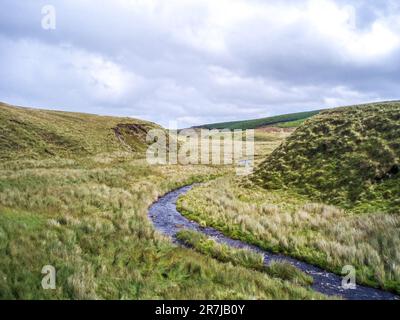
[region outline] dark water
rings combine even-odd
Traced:
[[[188,229],[198,231],[210,237],[215,238],[218,242],[223,243],[235,248],[244,248],[249,249],[264,255],[264,263],[269,264],[271,260],[285,261],[290,263],[314,278],[314,283],[312,287],[315,291],[328,295],[340,296],[346,299],[357,300],[398,300],[399,297],[391,293],[368,287],[357,285],[356,289],[343,289],[341,285],[342,281],[342,277],[301,261],[282,255],[274,254],[238,240],[234,240],[224,236],[221,232],[209,227],[203,228],[197,223],[189,220],[181,215],[176,208],[176,202],[179,196],[188,192],[194,186],[187,186],[168,193],[162,197],[149,208],[149,216],[157,230],[163,234],[171,237],[174,242],[177,242],[176,234],[179,230]]]

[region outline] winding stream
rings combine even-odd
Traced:
[[[309,264],[284,255],[270,253],[255,246],[247,244],[241,241],[232,239],[227,237],[217,230],[208,227],[204,228],[197,223],[189,220],[180,214],[176,208],[176,202],[179,196],[186,194],[193,186],[193,185],[180,188],[165,195],[157,200],[149,209],[149,216],[157,230],[163,234],[172,238],[173,242],[178,242],[176,238],[176,233],[180,230],[185,229],[189,229],[197,231],[214,238],[220,243],[224,243],[235,248],[245,248],[260,253],[264,254],[264,263],[269,264],[271,260],[285,261],[290,263],[315,278],[312,287],[316,291],[328,295],[340,296],[346,299],[357,300],[396,300],[400,298],[392,293],[376,289],[358,285],[356,289],[350,289],[346,290],[341,287],[342,277]]]

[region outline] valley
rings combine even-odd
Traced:
[[[399,162],[398,136],[400,107],[397,102],[323,111],[291,128],[255,129],[255,173],[247,177],[236,176],[234,165],[150,165],[146,160],[146,132],[153,129],[165,130],[155,124],[135,119],[21,108],[0,104],[1,148],[0,187],[0,299],[187,299],[312,299],[353,298],[337,292],[320,290],[318,278],[311,279],[304,266],[328,271],[338,280],[345,265],[355,266],[357,283],[368,292],[381,292],[384,299],[394,297],[390,292],[400,294],[400,221],[398,213],[398,175],[393,169]],[[57,271],[56,290],[41,289],[41,268],[51,264]],[[285,255],[295,265],[274,263],[268,267],[260,257],[260,249],[266,257]],[[194,222],[172,222],[172,229],[162,229],[170,210]],[[152,223],[152,205],[163,204],[157,214],[159,225]],[[203,232],[210,229],[206,237],[189,231]],[[254,253],[240,250],[249,248],[257,248]],[[208,237],[227,240],[218,243]],[[194,188],[179,189],[194,184]],[[185,190],[182,194],[173,190]]]

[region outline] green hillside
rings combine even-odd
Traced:
[[[307,121],[260,165],[253,178],[259,184],[268,189],[292,188],[301,193],[323,201],[363,211],[400,211],[400,102],[385,102],[358,106],[339,108],[325,111]]]
[[[265,126],[271,125],[275,125],[279,127],[295,127],[299,126],[302,122],[311,117],[321,112],[321,110],[316,111],[304,112],[275,116],[264,118],[249,120],[229,122],[209,124],[199,126],[200,128],[211,129],[249,129],[253,129]]]
[[[0,159],[37,158],[60,156],[66,157],[87,155],[105,152],[126,151],[142,151],[146,148],[145,140],[147,131],[157,126],[151,123],[130,118],[109,117],[86,114],[43,110],[14,107],[0,102]]]
[[[1,104],[0,111],[0,299],[185,299],[189,297],[195,299],[315,299],[323,297],[293,282],[282,282],[276,275],[268,275],[244,266],[234,266],[177,246],[156,232],[148,217],[148,207],[161,195],[182,186],[211,179],[233,169],[223,167],[194,165],[153,166],[147,163],[143,153],[146,146],[144,138],[147,130],[156,126],[148,122],[127,118],[104,117],[92,115],[21,108]],[[55,290],[43,290],[41,269],[47,265],[53,265],[57,273]]]

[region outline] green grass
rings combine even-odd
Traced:
[[[318,114],[322,111],[320,110],[314,111],[295,113],[264,118],[249,120],[228,122],[220,123],[208,124],[200,126],[201,128],[210,129],[255,129],[260,127],[267,126],[275,125],[282,128],[291,127],[295,127],[303,122],[305,120]]]
[[[294,266],[287,262],[276,261],[272,261],[266,268],[266,272],[271,276],[276,277],[304,286],[309,286],[313,284],[313,278]]]
[[[203,225],[212,227],[223,232],[226,236],[256,245],[266,250],[291,256],[339,274],[345,265],[353,265],[357,272],[357,283],[379,287],[400,293],[400,258],[399,254],[400,240],[400,215],[378,213],[364,214],[355,214],[336,207],[320,203],[313,203],[305,197],[286,190],[268,190],[249,184],[245,184],[238,179],[223,177],[194,188],[178,200],[177,207],[186,217]]]
[[[145,131],[160,127],[152,123],[130,118],[107,117],[85,114],[43,110],[22,108],[0,103],[0,151],[0,160],[30,159],[65,158],[73,158],[105,153],[140,151],[146,150]],[[134,130],[139,127],[142,131]]]
[[[264,258],[262,254],[259,254],[246,249],[236,249],[224,244],[218,243],[213,239],[206,236],[198,232],[189,230],[183,230],[177,233],[177,238],[182,241],[187,245],[202,253],[210,256],[222,262],[229,262],[236,266],[240,266],[256,270],[267,274],[274,277],[289,281],[298,285],[307,286],[312,285],[314,279],[289,263],[277,261],[273,261],[270,265],[266,266],[264,264]]]
[[[263,256],[261,255],[245,249],[237,249],[231,248],[227,245],[218,243],[213,239],[206,236],[199,232],[188,230],[182,230],[177,233],[177,238],[186,244],[194,248],[201,253],[206,254],[223,262],[230,262],[233,264],[260,271],[264,270]]]
[[[256,171],[253,181],[267,189],[293,189],[300,193],[305,194],[316,200],[338,205],[356,212],[383,212],[400,213],[400,102],[390,102],[359,106],[334,109],[323,112],[307,121],[263,162]]]
[[[282,128],[296,128],[303,124],[308,118],[304,118],[306,119],[302,119],[293,121],[285,122],[277,124],[277,127]]]
[[[230,172],[232,168],[220,166],[150,166],[143,157],[144,143],[142,130],[137,128],[153,128],[153,124],[139,120],[18,108],[2,104],[0,108],[1,146],[0,184],[0,299],[260,299],[313,299],[322,297],[293,283],[287,283],[250,269],[226,264],[188,249],[177,247],[155,231],[147,215],[148,207],[161,195],[178,187],[195,182],[206,181]],[[56,290],[45,290],[41,289],[42,267],[49,264],[55,266],[57,273]]]

